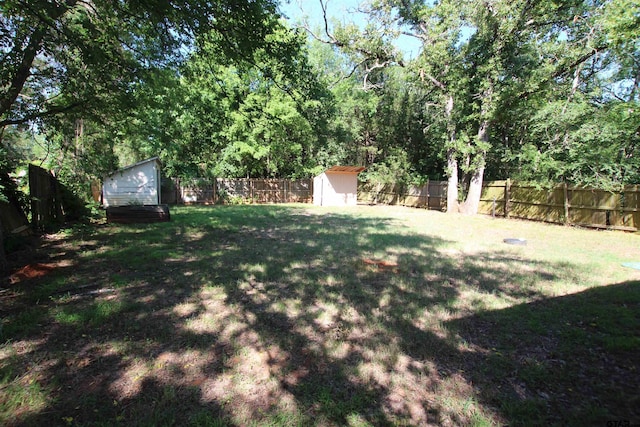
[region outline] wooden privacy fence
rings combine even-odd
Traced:
[[[256,203],[311,203],[313,194],[312,179],[289,180],[281,179],[227,179],[221,178],[207,179],[203,178],[191,179],[174,179],[163,179],[161,193],[162,203],[177,204]]]
[[[75,194],[66,186],[62,183],[50,172],[36,165],[29,164],[29,188],[31,203],[31,223],[34,229],[41,230],[51,227],[56,227],[65,222],[71,220],[78,220],[89,214],[86,205],[86,201]]]
[[[35,229],[40,229],[53,224],[62,223],[64,220],[64,215],[62,201],[62,192],[61,187],[57,179],[48,171],[36,165],[29,164],[29,183],[31,202],[31,220],[32,224]]]
[[[484,184],[480,207],[481,213],[517,218],[573,225],[633,231],[640,229],[640,185],[628,185],[618,191],[607,191],[598,189],[560,184],[548,189],[538,187],[532,184],[507,181],[491,181]]]
[[[479,210],[482,214],[549,222],[554,223],[631,231],[640,230],[640,185],[629,185],[618,191],[608,191],[591,188],[569,186],[565,184],[560,184],[548,189],[530,184],[507,180],[484,182]],[[358,188],[358,198],[360,202],[391,204],[439,210],[446,210],[446,201],[447,181],[430,181],[423,186],[403,186],[393,184],[381,185],[361,183]]]
[[[446,210],[447,186],[447,181],[428,181],[424,186],[404,186],[397,184],[359,183],[358,188],[358,201],[364,203],[398,205],[442,211]]]

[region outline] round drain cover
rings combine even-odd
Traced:
[[[520,238],[507,238],[503,240],[505,243],[515,245],[526,245],[527,243],[526,239]]]

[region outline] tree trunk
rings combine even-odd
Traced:
[[[0,118],[9,112],[22,91],[27,80],[31,75],[31,70],[34,62],[41,50],[50,24],[42,21],[34,27],[25,45],[15,45],[13,48],[17,59],[15,68],[10,71],[9,81],[2,84],[3,87],[0,93]],[[57,20],[61,18],[67,11],[74,7],[77,2],[76,0],[67,0],[63,4],[55,6],[47,17],[51,24],[55,25]]]
[[[447,152],[447,171],[448,175],[447,194],[447,213],[455,213],[459,212],[458,195],[458,167],[455,150],[451,147]]]
[[[455,125],[453,124],[452,115],[454,104],[453,96],[448,94],[445,109],[445,114],[447,118],[449,135],[449,143],[450,145],[447,151],[447,174],[448,178],[447,191],[447,213],[456,213],[459,211],[458,192],[458,163],[454,146],[456,138]]]
[[[474,215],[478,213],[479,205],[482,191],[483,177],[485,168],[484,165],[484,153],[479,161],[483,162],[481,167],[480,165],[472,174],[466,199],[464,203],[460,208],[460,212],[469,215]]]
[[[474,215],[478,212],[482,189],[483,179],[485,167],[485,161],[486,153],[482,151],[476,155],[474,162],[476,165],[470,180],[467,196],[464,203],[460,209],[461,212],[468,215]],[[485,119],[481,124],[478,131],[478,140],[484,144],[488,142],[489,126],[489,122]]]

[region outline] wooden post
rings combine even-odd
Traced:
[[[29,177],[30,200],[31,218],[31,222],[34,229],[37,230],[40,228],[42,216],[41,215],[41,202],[39,198],[34,195],[40,193],[36,186],[40,184],[36,173],[36,166],[29,163],[29,171],[28,169]]]
[[[570,209],[569,199],[568,192],[568,186],[566,182],[563,183],[564,201],[564,213],[565,219],[564,221],[565,225],[570,225],[570,221],[569,217]]]
[[[505,218],[508,218],[510,213],[510,209],[511,187],[511,182],[509,177],[505,182],[504,197],[504,214]]]
[[[64,223],[65,218],[65,214],[64,209],[62,202],[62,195],[61,186],[54,174],[49,173],[50,177],[51,185],[53,192],[52,196],[52,200],[55,218],[52,218],[54,222],[59,224]]]
[[[429,210],[430,208],[430,199],[429,201],[430,194],[429,179],[427,179],[426,188],[426,209]]]

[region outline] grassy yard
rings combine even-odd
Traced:
[[[159,224],[82,226],[45,239],[37,262],[14,274],[12,286],[0,292],[0,425],[192,425],[196,426],[295,425],[604,425],[610,422],[640,422],[640,271],[620,266],[623,262],[640,261],[640,235],[578,229],[484,217],[451,216],[431,211],[390,207],[364,207],[332,210],[305,205],[172,207],[172,222]],[[511,237],[525,237],[527,246],[506,245],[502,240]]]

